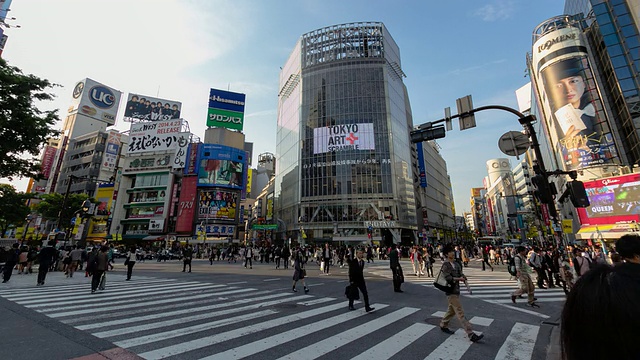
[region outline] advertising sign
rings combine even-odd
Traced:
[[[619,162],[614,142],[593,74],[588,62],[586,44],[582,39],[580,29],[568,27],[547,34],[535,42],[533,50],[534,70],[536,75],[538,92],[543,107],[546,126],[554,146],[562,158],[565,170],[575,170]]]
[[[41,164],[41,168],[42,174],[44,178],[48,178],[51,172],[53,166],[54,160],[56,154],[57,148],[47,145],[45,148],[42,158]]]
[[[151,219],[149,223],[149,227],[148,228],[149,232],[163,232],[164,228],[164,219]]]
[[[619,222],[626,222],[633,221],[640,222],[640,174],[635,173],[614,177],[610,177],[592,181],[584,182],[585,189],[590,202],[590,206],[585,208],[577,208],[580,220],[582,225],[613,224]]]
[[[199,162],[198,160],[199,150],[200,143],[191,143],[188,148],[188,152],[187,163],[185,167],[185,175],[189,175],[196,174],[198,167]]]
[[[221,225],[211,224],[207,224],[204,226],[204,230],[207,235],[222,236],[233,236],[235,233],[235,226],[233,225]]]
[[[72,103],[69,112],[77,111],[82,114],[91,118],[105,122],[109,125],[114,125],[121,96],[121,92],[90,79],[87,78],[75,84],[72,94]]]
[[[198,184],[202,186],[212,186],[227,187],[241,190],[244,186],[244,182],[245,178],[243,173],[246,161],[246,152],[241,149],[237,149],[221,145],[207,144],[203,144],[200,148],[200,161],[198,173]]]
[[[417,143],[416,146],[417,147],[418,163],[419,172],[420,184],[421,187],[425,188],[427,187],[426,168],[424,158],[423,148],[423,144],[421,143]]]
[[[181,233],[191,233],[193,228],[195,211],[196,211],[197,181],[197,177],[193,176],[185,176],[182,181],[182,185],[178,205],[176,225],[176,232]]]
[[[111,201],[112,201],[115,188],[113,183],[107,183],[103,184],[99,184],[97,189],[96,196],[97,203],[95,209],[94,215],[99,216],[108,216],[111,208]]]
[[[237,192],[234,192],[222,190],[200,190],[198,206],[199,212],[199,219],[202,220],[210,219],[216,221],[222,220],[235,221],[236,217],[236,213],[238,196]]]
[[[175,153],[172,164],[172,168],[177,169],[184,169],[186,165],[188,152],[188,148],[190,143],[190,136],[191,134],[187,132],[179,133],[179,137]]]
[[[347,124],[322,127],[314,129],[314,154],[351,150],[375,150],[375,143],[374,132],[372,123],[363,123],[359,124]]]
[[[149,122],[136,123],[132,123],[130,129],[128,150],[128,154],[135,154],[153,151],[172,150],[176,148],[180,142],[184,140],[181,135],[182,125],[182,120],[171,120],[167,121]]]
[[[251,197],[252,179],[252,175],[253,169],[250,169],[250,167],[247,171],[247,178],[246,193],[248,197]]]
[[[267,195],[266,200],[266,214],[265,219],[270,222],[273,218],[274,206],[274,195],[275,194],[271,193]]]
[[[171,164],[172,159],[172,155],[167,154],[163,155],[153,155],[137,157],[130,157],[126,158],[123,168],[123,171],[126,173],[143,171],[154,170],[166,170]]]
[[[141,95],[130,93],[127,99],[127,103],[125,108],[124,117],[124,121],[165,121],[169,120],[180,119],[181,109],[181,102],[170,100],[162,99]]]
[[[115,131],[110,131],[107,139],[106,148],[104,154],[103,168],[110,170],[116,169],[115,168],[119,151],[121,144],[121,134]]]
[[[244,117],[245,99],[246,95],[244,94],[215,89],[210,90],[207,121],[206,125],[209,127],[222,127],[230,129],[241,130],[243,129]]]

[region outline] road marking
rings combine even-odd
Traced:
[[[278,360],[313,360],[349,343],[378,330],[414,313],[421,309],[416,308],[405,307],[390,313],[330,337],[324,339],[320,341],[282,357]]]
[[[275,281],[282,280],[279,278],[275,278],[273,279],[267,279],[263,280],[264,282]]]
[[[310,318],[339,309],[344,309],[344,303],[338,303],[319,308],[313,309],[283,317],[274,319],[259,323],[246,326],[211,336],[192,340],[146,352],[138,355],[148,360],[164,358],[216,344],[283,325],[288,325],[292,322]],[[310,324],[316,327],[324,323],[322,322]],[[285,339],[283,338],[279,336],[280,339]],[[295,338],[290,339],[295,341]]]
[[[486,298],[505,297],[509,298],[507,301],[511,302],[510,297],[512,292],[513,292],[513,288],[512,291],[508,291],[498,293],[494,293],[490,295],[488,294],[479,295],[475,295],[477,291],[473,291],[473,295],[467,295],[467,297],[481,299]],[[562,297],[558,297],[559,293],[540,293],[536,290],[535,295],[537,297],[556,297],[556,299],[559,299],[566,300],[566,298],[562,292]]]
[[[538,302],[551,302],[562,301],[566,301],[566,297],[565,296],[559,297],[541,297],[544,295],[539,295],[542,296],[535,301]],[[498,300],[493,300],[494,302],[507,304],[512,302],[511,299],[502,299]],[[536,296],[538,295],[537,293]]]
[[[517,323],[513,326],[509,335],[499,350],[495,358],[497,360],[508,360],[531,359],[539,330],[539,326]]]
[[[438,311],[434,313],[433,312],[432,316],[437,317],[445,317],[443,316],[447,313],[442,311]]]
[[[167,317],[198,312],[205,312],[210,310],[245,304],[250,302],[259,301],[287,296],[290,294],[274,294],[266,296],[238,300],[236,301],[212,304],[205,306],[184,308],[177,310],[162,313],[162,317]],[[89,324],[78,326],[75,327],[80,330],[87,330],[97,328],[126,324],[157,319],[159,314],[148,315],[133,317],[128,317],[124,319],[115,320],[97,323],[96,322]]]
[[[245,321],[251,321],[266,316],[277,314],[277,311],[271,310],[264,310],[262,311],[255,312],[239,315],[239,316],[212,321],[196,326],[186,328],[172,329],[172,330],[124,340],[120,341],[114,342],[115,345],[124,348],[131,348],[137,346],[151,343],[177,337],[202,331],[215,329],[220,327]]]
[[[224,315],[250,310],[254,310],[263,307],[280,304],[284,302],[284,300],[280,299],[273,301],[265,302],[241,307],[209,313],[198,314],[190,316],[167,320],[153,323],[143,324],[136,326],[127,326],[116,329],[94,333],[91,334],[100,338],[104,338],[139,332],[169,326],[178,326],[188,322],[201,320],[218,317]],[[287,299],[293,301],[308,298],[311,296],[303,295]]]
[[[462,357],[472,344],[467,335],[463,329],[458,329],[455,333],[451,335],[439,346],[426,357],[425,360],[439,360],[443,359],[452,360],[456,360],[462,358]],[[476,332],[479,336],[482,333]]]
[[[311,287],[324,285],[324,283],[318,283],[314,284],[308,284],[307,287]]]
[[[215,360],[238,359],[250,356],[287,342],[294,341],[302,336],[306,336],[325,329],[354,319],[366,315],[365,311],[359,310],[335,316],[322,321],[309,324],[280,333],[242,346],[233,348],[227,351],[207,357],[200,360]],[[380,309],[389,306],[381,304],[374,304],[374,306]]]
[[[312,301],[300,302],[296,304],[298,305],[308,306],[315,305],[331,301],[338,300],[335,298],[318,298],[320,299],[310,300]]]
[[[476,316],[473,316],[469,321],[471,324],[476,325],[482,326],[489,327],[494,320],[494,319]]]
[[[398,333],[397,333],[357,356],[350,360],[376,360],[389,359],[409,345],[434,328],[435,326],[424,324],[416,323]]]
[[[77,290],[87,289],[89,282],[85,283],[70,285],[66,285],[52,284],[41,287],[19,288],[0,291],[0,296],[7,298],[14,295],[34,295],[52,293],[56,293],[61,291],[78,289]],[[123,280],[119,281],[113,281],[108,285],[111,287],[126,287],[135,286],[139,283],[149,284],[158,283],[167,283],[172,282],[175,280],[165,279],[151,279],[147,281],[127,282]]]
[[[209,299],[215,296],[242,293],[252,291],[257,289],[236,289],[238,290],[224,291],[194,295],[187,295],[180,297],[170,297],[160,300],[145,301],[132,303],[131,300],[125,300],[112,302],[108,302],[109,306],[99,306],[100,302],[87,305],[83,305],[82,307],[88,307],[87,309],[67,311],[59,313],[57,312],[59,308],[38,310],[41,312],[46,313],[48,317],[56,318],[86,314],[92,314],[96,312],[96,306],[101,311],[113,311],[122,310],[123,307],[118,304],[128,304],[126,307],[127,310],[140,307],[147,307],[153,305],[169,304],[175,302],[180,302],[180,305],[188,305],[190,300],[195,300],[205,298]],[[65,307],[66,309],[75,308],[75,305]]]
[[[227,285],[234,285],[241,284],[245,284],[248,282],[246,281],[243,281],[239,282],[227,283]]]
[[[501,306],[514,310],[522,312],[540,317],[546,319],[550,318],[550,316],[531,310],[521,308],[501,303],[494,300],[483,300],[491,303]]]

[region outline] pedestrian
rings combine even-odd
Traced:
[[[535,246],[529,257],[529,263],[532,268],[536,271],[537,277],[537,284],[540,289],[546,289],[545,282],[549,283],[548,282],[543,262],[543,257],[539,248]]]
[[[393,283],[394,288],[394,292],[402,293],[401,286],[402,282],[404,281],[404,277],[402,271],[399,260],[400,260],[400,244],[397,244],[394,248],[389,255],[390,261],[390,267],[392,271]]]
[[[363,251],[359,249],[356,252],[356,256],[354,259],[352,254],[347,260],[349,268],[349,277],[350,285],[358,288],[362,294],[366,312],[372,312],[375,308],[370,306],[369,298],[363,273],[364,266]],[[354,299],[350,297],[348,307],[349,310],[355,310],[354,303]]]
[[[18,264],[20,251],[18,243],[14,243],[8,253],[7,258],[5,262],[3,274],[3,283],[7,283],[10,279],[12,275],[14,267]]]
[[[482,271],[486,271],[485,264],[489,266],[491,269],[492,272],[494,270],[493,267],[489,261],[489,251],[488,247],[485,248],[480,248],[480,249],[482,253],[482,260],[483,258],[482,265]]]
[[[636,262],[629,262],[613,266],[599,265],[579,279],[568,296],[561,317],[561,340],[562,358],[568,360],[599,359],[639,359],[640,332],[637,327],[640,322],[640,312],[637,307],[640,302],[640,265]],[[592,337],[594,329],[598,332],[597,340]],[[640,252],[636,254],[640,258]]]
[[[586,255],[582,250],[578,248],[574,248],[573,251],[574,258],[573,261],[573,265],[578,279],[579,278],[587,273],[590,269],[592,265],[591,261],[588,256],[584,256]]]
[[[93,261],[93,273],[91,285],[91,294],[95,293],[98,289],[102,291],[105,289],[106,277],[106,272],[108,268],[109,263],[108,254],[109,248],[107,245],[103,245],[98,253],[95,257]]]
[[[114,251],[113,244],[109,244],[108,249],[107,255],[108,257],[108,264],[109,270],[113,270],[114,266],[113,264],[114,262]]]
[[[28,246],[23,246],[20,250],[18,257],[18,262],[19,266],[18,270],[18,274],[22,274],[26,273],[28,262],[28,255],[29,249],[28,251]]]
[[[516,274],[519,284],[519,288],[511,294],[511,300],[515,305],[516,301],[516,298],[525,293],[528,295],[528,305],[532,307],[539,308],[539,306],[535,302],[536,298],[534,297],[535,291],[535,287],[531,278],[531,269],[528,265],[525,259],[526,249],[524,246],[519,246],[515,249],[517,253],[514,258]]]
[[[463,266],[466,267],[468,266],[470,259],[469,261],[468,251],[467,249],[463,247],[461,250],[462,254],[462,258]]]
[[[428,277],[433,277],[433,266],[435,262],[435,258],[433,256],[433,251],[431,248],[427,248],[426,254],[425,255],[425,259],[427,274]]]
[[[71,260],[66,273],[66,277],[73,277],[73,275],[82,259],[82,253],[83,251],[78,245],[74,246],[72,251],[70,252],[68,256]]]
[[[282,257],[283,265],[285,270],[289,268],[289,259],[291,255],[290,250],[288,246],[284,246],[282,250]]]
[[[303,285],[305,294],[309,292],[309,290],[304,279],[305,279],[306,275],[305,264],[306,262],[302,253],[299,249],[294,255],[294,263],[293,268],[294,266],[293,280],[292,291],[297,293],[296,285],[298,281],[301,281]]]
[[[455,249],[450,245],[446,245],[443,250],[446,260],[442,266],[441,270],[441,275],[449,285],[448,289],[445,293],[447,297],[448,308],[440,323],[440,330],[448,334],[455,333],[449,329],[448,325],[451,319],[456,315],[471,342],[477,342],[483,338],[483,335],[477,335],[473,330],[470,323],[466,318],[460,300],[460,281],[466,282],[467,278],[462,271],[462,266],[455,259]]]
[[[95,260],[99,252],[98,246],[94,246],[96,247],[93,247],[92,251],[88,253],[87,258],[87,265],[85,268],[85,277],[87,277],[92,276],[95,269]]]
[[[125,264],[127,267],[127,275],[126,279],[127,281],[131,280],[132,272],[132,270],[134,266],[136,261],[136,256],[135,258],[136,252],[136,247],[132,246],[126,256]]]
[[[275,269],[279,269],[281,264],[282,250],[280,246],[277,246],[274,251],[274,253]]]
[[[189,273],[191,273],[191,265],[193,254],[193,249],[190,245],[185,247],[182,254],[183,260],[183,268],[182,273],[186,271],[187,264],[189,268]]]
[[[635,234],[628,234],[623,236],[615,243],[616,250],[624,262],[628,262],[638,264],[640,264],[640,236]]]
[[[39,263],[38,275],[37,282],[37,286],[45,285],[46,276],[49,269],[51,265],[55,260],[57,253],[56,249],[54,248],[55,244],[55,240],[49,240],[46,246],[41,249],[38,255]]]
[[[324,248],[322,252],[322,256],[324,264],[324,268],[323,271],[325,275],[329,275],[330,273],[330,264],[332,256],[332,252],[330,248],[328,243],[326,243]]]
[[[373,256],[373,252],[371,246],[367,246],[366,251],[367,262],[368,264],[371,260],[372,264],[374,261]]]
[[[252,265],[253,257],[254,255],[252,246],[249,246],[245,248],[245,259],[244,266],[246,269],[248,264],[249,266],[249,268],[252,269]]]
[[[419,265],[417,257],[418,250],[416,246],[410,249],[409,259],[412,266],[412,272],[417,276],[419,276]]]

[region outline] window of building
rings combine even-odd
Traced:
[[[620,16],[617,17],[618,23],[620,26],[621,27],[622,27],[633,24],[632,23],[631,19],[628,13],[624,15]]]

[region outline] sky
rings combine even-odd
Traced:
[[[244,134],[247,142],[254,142],[254,165],[258,154],[268,152],[275,153],[278,82],[280,70],[302,34],[327,26],[360,21],[382,21],[398,45],[415,125],[443,118],[445,106],[456,114],[456,98],[472,95],[474,106],[503,105],[518,108],[514,91],[527,83],[525,55],[531,48],[532,33],[536,25],[563,12],[564,0],[464,0],[450,1],[428,0],[314,0],[122,0],[100,1],[74,0],[13,0],[9,16],[17,18],[12,23],[22,27],[5,30],[9,38],[2,56],[11,65],[60,85],[52,91],[57,97],[55,101],[41,105],[41,109],[58,109],[62,120],[70,103],[72,90],[77,81],[88,77],[125,93],[130,92],[182,102],[182,117],[188,121],[192,133],[204,138],[209,89],[216,88],[246,93]],[[460,131],[457,122],[445,138],[438,141],[451,178],[457,215],[469,210],[470,188],[482,186],[482,180],[487,174],[485,163],[491,158],[506,157],[497,147],[498,138],[507,131],[522,129],[514,115],[493,110],[477,113],[477,128]],[[11,183],[20,191],[26,191],[28,179],[15,179]],[[130,124],[122,121],[122,110],[114,128],[127,131]]]

